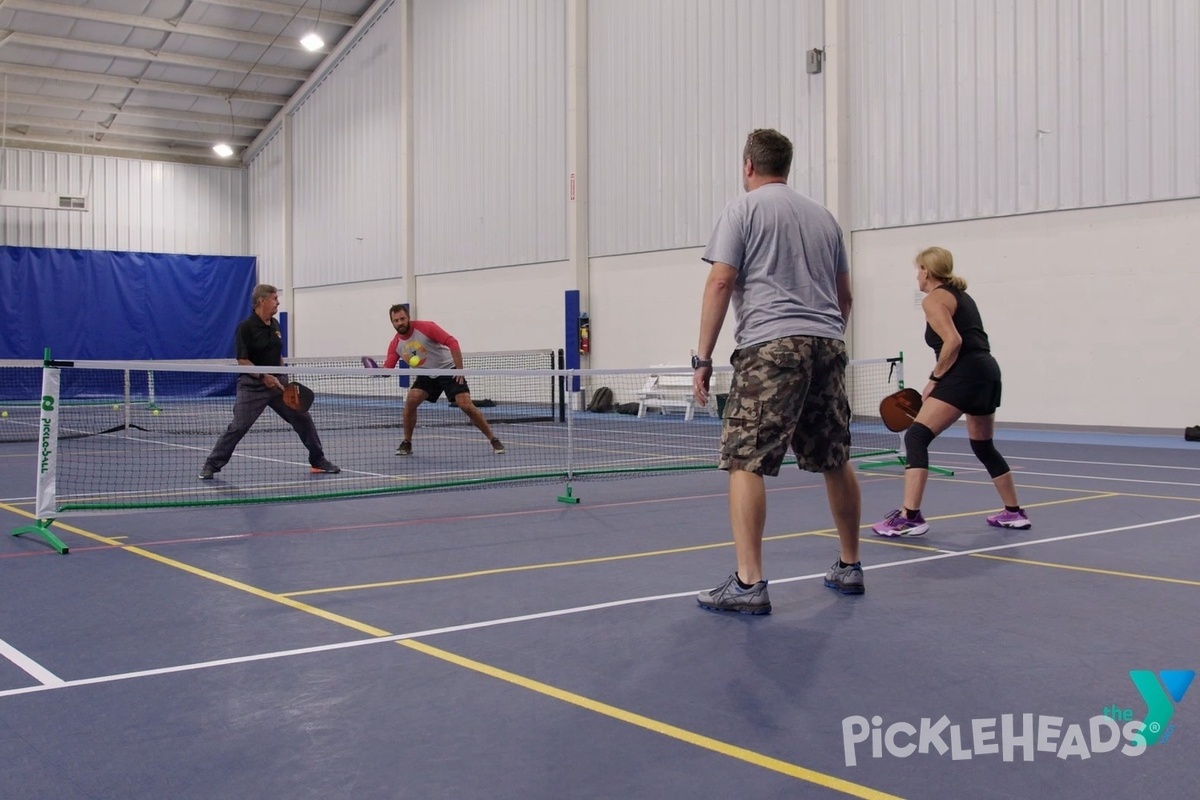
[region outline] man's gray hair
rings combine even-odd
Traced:
[[[269,296],[278,294],[277,288],[268,284],[259,284],[254,289],[252,293],[252,308],[256,308],[262,300]]]

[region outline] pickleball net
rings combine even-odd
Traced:
[[[311,410],[327,458],[342,469],[338,474],[311,474],[308,453],[291,427],[268,407],[237,446],[231,461],[209,481],[198,475],[218,436],[230,425],[238,374],[261,372],[263,368],[199,363],[77,361],[0,367],[0,427],[24,428],[39,449],[39,519],[75,511],[144,509],[324,499],[520,483],[572,483],[586,480],[717,469],[721,419],[731,368],[716,369],[713,396],[705,408],[691,400],[691,369],[683,366],[620,370],[472,369],[444,371],[466,381],[476,404],[505,448],[501,455],[462,410],[442,397],[419,405],[411,455],[396,454],[403,435],[403,408],[418,370],[365,369],[298,363],[270,371],[313,388],[316,398]],[[900,358],[852,360],[847,381],[853,413],[853,457],[896,454],[901,441],[878,420],[879,401],[902,385]],[[612,390],[613,408],[603,413],[587,411],[587,399],[603,387]]]

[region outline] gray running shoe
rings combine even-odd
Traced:
[[[504,454],[506,451],[505,447],[499,438],[492,438],[490,441],[492,448],[494,454]]]
[[[740,613],[760,615],[771,613],[771,607],[766,580],[761,580],[748,589],[743,589],[739,586],[736,574],[730,576],[719,586],[711,590],[700,592],[697,597],[698,604],[703,608],[719,611],[735,611]]]
[[[863,573],[860,561],[842,568],[838,560],[828,570],[824,579],[824,586],[835,589],[844,594],[863,594],[865,590]]]
[[[216,470],[206,463],[202,468],[199,474],[199,478],[202,480],[213,480]]]
[[[333,474],[340,473],[340,467],[330,462],[328,459],[323,458],[317,463],[311,465],[310,470],[312,474]]]
[[[407,456],[412,454],[412,445],[410,441],[406,440],[399,444],[395,451],[395,455]]]

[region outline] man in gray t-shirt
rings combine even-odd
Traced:
[[[826,573],[825,585],[851,595],[865,591],[859,558],[860,492],[849,458],[850,408],[844,383],[848,359],[843,335],[852,303],[847,259],[841,230],[829,210],[787,186],[793,152],[791,142],[777,131],[762,129],[750,133],[743,154],[743,194],[727,204],[702,258],[712,266],[705,286],[694,378],[694,392],[698,403],[707,404],[712,370],[712,354],[731,300],[736,320],[733,380],[723,419],[720,467],[730,472],[730,512],[738,569],[723,584],[697,596],[703,608],[761,614],[771,611],[761,554],[766,512],[765,475],[777,475],[790,444],[802,469],[823,474],[840,545],[840,557]]]

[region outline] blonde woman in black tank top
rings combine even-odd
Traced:
[[[1001,397],[1001,371],[990,351],[990,345],[975,301],[966,291],[966,281],[953,273],[953,258],[950,252],[937,246],[924,249],[915,260],[919,289],[926,294],[922,306],[927,320],[925,338],[938,359],[922,394],[924,403],[920,412],[905,434],[906,465],[903,504],[871,528],[876,534],[885,537],[920,536],[930,529],[919,508],[928,478],[928,448],[933,439],[965,414],[971,449],[989,473],[1005,507],[1003,511],[987,517],[987,523],[995,527],[1026,529],[1032,524],[1019,504],[1010,468],[993,444],[994,414]]]

